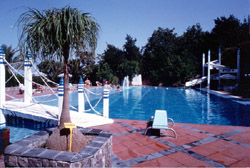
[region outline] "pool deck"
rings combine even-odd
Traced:
[[[224,126],[200,124],[194,124],[176,123],[172,128],[176,130],[178,137],[176,140],[171,131],[161,130],[161,136],[145,136],[143,133],[146,127],[146,121],[115,119],[115,123],[92,127],[91,128],[107,130],[113,133],[113,167],[250,167],[250,127],[232,126]],[[0,155],[0,167],[4,167],[4,156]]]
[[[146,127],[147,123],[146,121],[114,119],[115,123],[91,127],[97,129],[107,130],[113,133],[113,167],[250,167],[250,127],[232,126],[224,126],[214,125],[198,124],[176,123],[172,128],[176,130],[178,137],[176,140],[171,131],[161,130],[161,136],[144,136],[143,133]],[[4,158],[2,154],[0,157],[0,167],[4,167]]]
[[[113,167],[245,167],[250,166],[250,127],[230,126],[207,125],[203,124],[191,124],[177,123],[172,127],[177,131],[178,138],[174,139],[172,131],[161,130],[161,136],[144,136],[143,133],[146,127],[146,121],[115,119],[115,123],[106,125],[93,127],[92,128],[107,130],[113,133]]]

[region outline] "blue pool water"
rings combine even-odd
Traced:
[[[234,99],[228,99],[192,89],[175,88],[155,87],[132,87],[129,89],[118,93],[115,89],[110,91],[109,103],[110,107],[110,118],[128,119],[137,120],[147,120],[152,116],[153,116],[156,109],[163,110],[167,110],[169,117],[173,118],[175,122],[187,123],[210,124],[221,125],[250,126],[250,106],[237,103]],[[42,130],[45,128],[44,124],[32,121],[15,118],[7,118],[7,127],[10,128],[10,141],[13,143],[19,140]],[[77,108],[78,97],[77,92],[72,92],[70,95],[70,101],[73,106]],[[55,99],[57,96],[50,96],[44,104],[57,106],[57,101],[48,101]],[[94,96],[96,95],[89,94],[92,106],[100,99],[100,95]],[[102,109],[103,105],[101,101],[96,108],[96,110],[102,113]],[[102,89],[91,89],[92,92],[102,94]],[[47,97],[37,97],[36,100],[42,100]],[[86,109],[90,108],[87,102],[85,102]],[[95,112],[91,111],[89,112],[93,113]]]
[[[127,90],[123,90],[122,92],[118,92],[115,90],[111,90],[109,100],[110,110],[110,118],[128,119],[137,120],[147,120],[154,115],[155,110],[167,110],[168,114],[168,117],[173,118],[175,122],[190,123],[225,125],[229,125],[250,126],[250,120],[249,122],[250,114],[249,105],[243,105],[236,102],[232,99],[228,99],[204,92],[199,91],[192,89],[157,87],[132,87]],[[76,92],[71,92],[70,97],[71,105],[77,108],[78,97]],[[94,106],[100,97],[90,94],[91,104]],[[103,105],[101,101],[96,108],[97,111],[102,112]],[[92,89],[93,92],[98,93],[102,93],[102,89]],[[58,106],[56,101],[52,103],[48,102],[46,104]],[[85,108],[89,110],[89,105],[85,101]],[[55,99],[52,96],[51,99]],[[91,113],[95,113],[92,110]]]
[[[6,127],[10,129],[10,143],[13,143],[31,135],[32,135],[40,131],[50,127],[54,127],[56,125],[50,125],[40,122],[35,121],[30,119],[25,119],[17,117],[15,117],[7,115],[6,118]]]

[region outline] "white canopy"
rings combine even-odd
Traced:
[[[64,77],[64,73],[62,73],[57,76],[59,77]],[[69,77],[72,77],[71,73],[70,75],[69,73]]]
[[[38,77],[43,76],[47,76],[45,73],[41,72],[36,72],[32,73],[32,76]]]

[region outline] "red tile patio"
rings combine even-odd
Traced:
[[[250,127],[209,125],[176,123],[173,127],[176,131],[178,135],[177,139],[174,138],[172,132],[170,131],[161,130],[161,136],[149,136],[151,135],[144,136],[143,133],[146,127],[146,121],[125,120],[119,119],[115,119],[115,123],[111,124],[93,127],[91,128],[106,130],[113,133],[113,167],[250,167]],[[4,167],[4,158],[2,154],[0,157],[0,167]]]
[[[161,130],[161,136],[144,136],[143,133],[146,127],[146,121],[140,121],[115,119],[115,123],[107,125],[93,127],[91,128],[102,129],[113,132],[113,166],[116,167],[245,167],[250,166],[250,127],[230,126],[226,126],[195,124],[177,123],[173,127],[176,131],[178,135],[177,139],[173,138],[172,132],[170,131]]]

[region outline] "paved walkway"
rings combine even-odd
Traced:
[[[192,124],[176,123],[173,127],[176,131],[178,135],[177,139],[173,138],[172,132],[170,131],[161,130],[161,137],[153,136],[144,136],[143,133],[146,127],[146,121],[127,120],[115,119],[115,123],[92,127],[93,128],[107,130],[113,133],[113,167],[250,167],[250,127],[228,126],[209,125],[199,124]],[[4,167],[3,159],[5,158],[1,154],[0,159],[0,167]]]
[[[151,136],[144,136],[143,133],[146,127],[146,121],[139,121],[115,119],[115,123],[101,126],[91,127],[110,131],[113,133],[113,167],[245,167],[250,166],[250,127],[228,126],[207,125],[199,124],[188,124],[178,123],[173,126],[178,135],[177,139],[173,138],[172,132],[161,130],[161,137]]]

